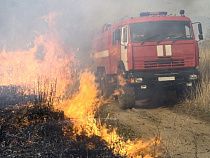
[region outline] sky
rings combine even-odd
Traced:
[[[19,49],[17,48],[25,49],[28,44],[37,36],[37,32],[44,33],[48,30],[48,27],[41,17],[45,16],[51,12],[58,12],[59,16],[57,20],[57,28],[62,38],[65,42],[73,47],[80,47],[84,49],[90,49],[91,41],[92,36],[97,32],[100,31],[104,23],[113,23],[123,17],[135,17],[139,16],[139,13],[145,11],[166,11],[170,14],[178,16],[181,9],[185,10],[185,15],[191,18],[193,22],[199,21],[202,23],[204,31],[204,38],[210,27],[210,0],[200,0],[202,1],[194,0],[6,0],[0,0],[0,21],[1,25],[0,34],[1,34],[0,41],[0,50],[5,45],[10,50]]]

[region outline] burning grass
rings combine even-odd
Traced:
[[[130,139],[125,140],[124,138],[119,136],[116,128],[110,128],[105,124],[101,123],[100,119],[95,119],[95,115],[97,110],[103,102],[99,96],[98,98],[98,91],[94,76],[91,72],[86,71],[80,75],[80,86],[79,91],[74,97],[64,101],[57,106],[55,106],[56,108],[64,111],[64,114],[74,122],[74,129],[79,136],[84,130],[87,137],[97,136],[106,142],[108,147],[113,150],[114,155],[141,157],[145,156],[150,157],[150,155],[154,154],[151,148],[156,142],[158,145],[158,141],[152,140],[148,141],[136,140],[131,141]]]
[[[14,156],[25,157],[29,156],[36,157],[75,157],[79,156],[88,157],[132,157],[130,156],[139,157],[149,157],[157,155],[153,151],[153,146],[160,141],[154,140],[148,141],[124,139],[123,137],[118,135],[116,128],[109,128],[107,124],[102,124],[100,120],[95,119],[95,113],[99,106],[103,103],[97,95],[98,91],[93,74],[85,70],[80,77],[80,87],[78,92],[71,98],[63,100],[59,105],[56,101],[57,106],[53,106],[52,101],[41,100],[25,105],[7,106],[1,107],[1,122],[0,145],[1,143],[0,152],[2,157],[7,156]]]
[[[7,52],[5,46],[0,55],[1,65],[0,71],[2,75],[1,80],[1,86],[5,86],[14,85],[14,87],[18,87],[15,93],[16,94],[33,98],[27,105],[1,106],[0,143],[0,156],[3,157],[9,156],[14,157],[141,157],[154,157],[158,155],[157,151],[152,148],[158,145],[160,141],[158,137],[148,141],[144,141],[140,139],[126,139],[118,135],[116,128],[110,127],[106,124],[102,124],[100,119],[95,118],[96,111],[104,102],[103,98],[99,96],[99,91],[93,73],[87,70],[82,70],[75,58],[74,52],[70,47],[66,53],[60,45],[64,44],[59,39],[56,29],[54,19],[58,14],[52,13],[42,18],[48,23],[49,30],[46,34],[38,36],[34,42],[34,46],[26,50],[20,50],[12,52]],[[4,105],[8,105],[7,100]]]

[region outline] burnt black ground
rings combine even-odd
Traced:
[[[0,157],[118,157],[111,152],[113,151],[109,149],[106,144],[100,137],[96,136],[88,137],[84,134],[75,136],[73,130],[71,121],[64,119],[64,116],[62,112],[56,112],[47,107],[41,107],[38,105],[30,107],[20,105],[10,106],[1,106],[0,108],[1,112],[0,117]]]
[[[7,105],[13,105],[22,103],[26,103],[30,101],[33,102],[37,97],[37,96],[32,94],[28,95],[26,95],[25,96],[24,91],[25,90],[21,91],[22,88],[19,86],[14,86],[10,85],[12,86],[0,86],[0,106]]]

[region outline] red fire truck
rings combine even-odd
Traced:
[[[102,94],[107,97],[113,93],[115,89],[120,89],[118,95],[118,99],[123,108],[128,108],[135,104],[135,98],[139,95],[147,94],[152,90],[161,93],[160,89],[176,91],[178,95],[182,95],[185,89],[192,87],[199,79],[199,73],[198,69],[199,61],[199,56],[198,41],[196,41],[193,29],[193,24],[198,24],[199,36],[198,34],[199,40],[203,39],[201,22],[192,23],[190,19],[184,15],[184,11],[180,10],[180,16],[167,15],[167,12],[144,12],[140,13],[140,17],[124,19],[113,24],[105,24],[100,33],[93,37],[92,44],[92,49],[94,57],[94,62],[96,70],[96,74],[101,88]],[[120,84],[119,75],[123,78],[126,84]]]

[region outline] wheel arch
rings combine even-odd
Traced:
[[[117,69],[118,68],[119,68],[123,70],[125,73],[126,69],[125,71],[125,66],[122,60],[118,61]]]
[[[99,72],[105,71],[105,67],[101,66],[99,67],[97,67],[96,71],[97,75]]]

